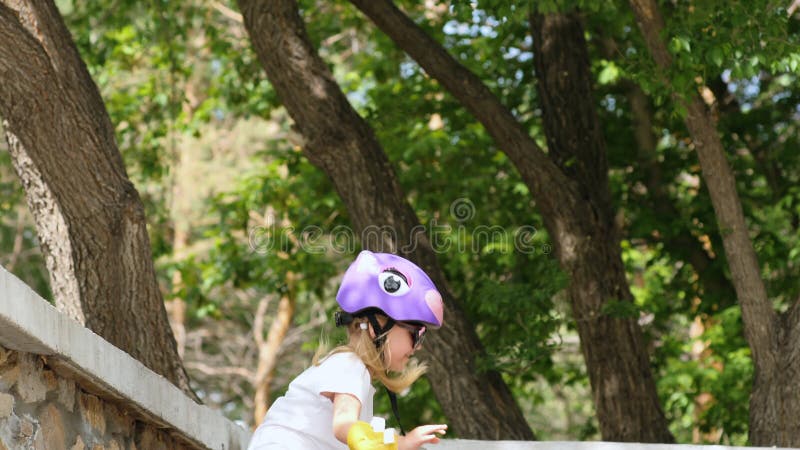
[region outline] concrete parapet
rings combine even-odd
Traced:
[[[57,310],[4,268],[0,267],[0,449],[64,449],[77,450],[98,448],[113,449],[182,449],[245,450],[251,434],[208,407],[197,404],[164,378]]]

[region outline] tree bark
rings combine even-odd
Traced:
[[[193,396],[175,346],[154,271],[142,203],[127,175],[114,139],[114,130],[97,89],[90,77],[53,1],[0,3],[0,110],[15,168],[25,189],[27,202],[35,220],[57,307]]]
[[[633,302],[622,261],[619,239],[610,198],[606,144],[601,125],[596,114],[592,87],[593,81],[583,27],[577,13],[565,14],[531,15],[531,19],[537,87],[549,154],[563,172],[580,186],[583,198],[594,214],[571,217],[570,231],[583,238],[578,259],[566,266],[573,277],[569,290],[594,395],[602,435],[605,440],[621,441],[669,442],[674,440],[667,427],[667,422],[660,405],[650,367],[648,353],[636,317],[614,318],[603,313],[603,305],[607,300]],[[586,312],[592,313],[584,324],[580,323]]]
[[[474,362],[484,351],[473,329],[462,313],[448,288],[442,269],[416,215],[405,198],[392,167],[368,124],[355,112],[334,80],[329,70],[310,43],[294,0],[283,0],[266,3],[250,0],[240,0],[239,5],[256,52],[273,86],[295,122],[295,126],[305,140],[303,153],[329,176],[348,209],[355,232],[360,235],[363,248],[375,251],[393,251],[416,262],[429,274],[442,293],[445,304],[445,326],[431,334],[426,350],[419,356],[429,364],[429,381],[452,427],[462,438],[533,440],[533,434],[508,388],[497,372],[477,372]]]
[[[550,40],[550,44],[537,43],[538,49],[550,51],[547,55],[536,53],[538,75],[548,77],[539,81],[543,86],[542,97],[550,159],[525,131],[508,109],[499,102],[478,77],[460,64],[388,0],[350,0],[431,76],[436,79],[478,119],[517,168],[541,210],[549,234],[554,239],[556,254],[562,266],[571,276],[569,294],[591,382],[602,435],[605,440],[645,442],[673,442],[660,406],[641,330],[635,318],[613,318],[604,313],[604,306],[610,301],[630,302],[632,298],[625,275],[608,187],[605,145],[595,114],[582,29],[575,19],[556,15],[546,18],[549,28],[538,39]],[[562,102],[575,103],[575,109],[562,109]]]
[[[758,260],[750,239],[732,171],[728,163],[714,120],[697,94],[684,97],[673,91],[673,97],[687,112],[685,123],[697,152],[704,180],[708,188],[717,219],[738,300],[741,308],[745,334],[755,366],[754,383],[750,401],[750,444],[760,446],[800,447],[800,397],[792,393],[792,387],[800,381],[800,309],[797,302],[785,313],[780,315],[774,311],[761,278]],[[654,0],[629,0],[648,49],[661,73],[668,74],[672,64],[671,58],[663,41],[664,23]],[[671,86],[670,80],[664,75],[667,86]]]

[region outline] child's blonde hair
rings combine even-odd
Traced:
[[[321,345],[313,359],[313,365],[319,365],[321,361],[325,357],[338,353],[351,352],[356,354],[365,364],[373,378],[377,378],[382,384],[392,392],[399,393],[406,389],[425,373],[427,366],[411,359],[402,372],[391,374],[386,362],[389,351],[389,342],[388,329],[384,334],[383,344],[377,349],[374,341],[370,334],[369,325],[366,330],[361,328],[362,323],[369,323],[365,317],[356,318],[347,327],[349,342],[327,352],[327,345]],[[382,322],[386,320],[385,316],[378,315]]]

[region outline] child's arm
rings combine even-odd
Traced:
[[[347,439],[348,433],[351,427],[359,418],[361,407],[360,401],[351,394],[335,393],[332,398],[333,402],[333,423],[332,421],[334,436],[341,442],[347,445]]]
[[[359,419],[361,407],[360,401],[352,395],[341,393],[326,393],[322,394],[333,401],[333,415],[332,424],[334,436],[342,443],[348,444],[348,436],[353,426]],[[426,425],[415,428],[405,436],[400,436],[395,448],[412,450],[416,450],[425,444],[437,444],[440,439],[436,434],[444,435],[448,426],[442,423],[437,425]],[[365,447],[358,448],[381,448],[382,436],[379,442],[372,442],[371,437]]]

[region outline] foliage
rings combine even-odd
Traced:
[[[675,66],[666,75],[675,82],[668,87],[646,50],[627,3],[590,0],[417,2],[403,0],[395,3],[465,66],[478,75],[543,147],[544,141],[535,83],[528,14],[578,10],[582,16],[596,82],[594,99],[608,147],[610,186],[620,225],[622,253],[635,303],[610,300],[604,312],[614,317],[638,317],[648,341],[662,403],[678,442],[708,441],[746,444],[749,394],[753,371],[712,207],[674,95],[713,94],[715,113],[771,299],[783,311],[800,295],[800,209],[799,66],[797,19],[787,19],[784,2],[704,1],[675,0],[659,4],[667,24],[665,36]],[[347,214],[327,179],[300,154],[298,141],[251,48],[233,2],[58,1],[59,6],[108,109],[128,171],[144,201],[159,279],[168,297],[187,301],[190,332],[250,333],[258,300],[287,293],[290,273],[297,274],[295,336],[283,351],[272,393],[275,397],[310,359],[322,335],[342,338],[323,317],[333,309],[337,278],[358,249],[357,241],[337,242],[348,225]],[[587,379],[564,297],[565,279],[556,262],[537,205],[513,167],[474,118],[346,1],[302,0],[300,6],[310,35],[353,105],[373,127],[437,253],[451,289],[478,332],[488,356],[479,369],[499,369],[541,438],[590,439],[598,437]],[[0,253],[10,256],[21,223],[25,253],[14,271],[47,296],[47,278],[30,219],[25,217],[21,187],[13,181],[9,154],[0,151]],[[232,418],[248,421],[252,387],[194,373],[197,388]],[[420,413],[403,417],[405,427],[444,420],[426,382],[419,382],[401,400],[401,409]],[[644,148],[636,137],[641,117],[633,108],[632,86],[639,86],[649,101],[653,148]],[[228,351],[244,366],[256,357],[245,342],[234,351],[210,339],[198,340],[199,355],[215,359]],[[390,416],[386,396],[376,394],[376,412]],[[175,238],[186,230],[187,243]]]

